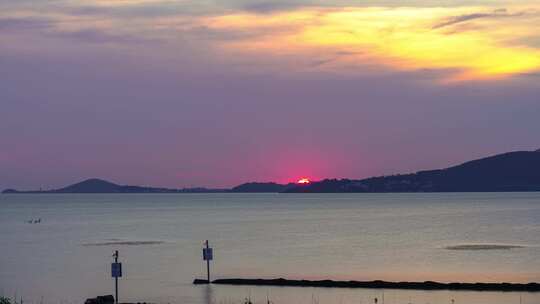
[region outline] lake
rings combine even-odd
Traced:
[[[540,293],[428,291],[230,286],[195,286],[191,284],[195,277],[204,278],[207,272],[201,253],[204,240],[208,239],[214,250],[212,278],[273,278],[357,280],[497,282],[540,282],[540,193],[429,193],[423,194],[8,194],[0,195],[0,294],[11,297],[22,295],[25,303],[82,303],[88,297],[114,293],[114,284],[109,274],[113,250],[119,250],[124,276],[120,281],[120,301],[195,304],[239,303],[249,295],[255,303],[265,303],[267,295],[274,304],[321,304],[372,303],[375,297],[386,303],[452,303],[496,304],[501,303],[540,303]],[[28,220],[39,218],[42,223],[29,225]],[[491,245],[504,247],[489,250]],[[508,245],[517,248],[501,249]]]

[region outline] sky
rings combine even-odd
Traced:
[[[228,187],[249,181],[291,182],[305,176],[314,180],[326,178],[359,178],[447,167],[464,161],[513,150],[534,150],[540,148],[540,9],[539,0],[507,1],[490,0],[456,1],[434,0],[337,1],[307,0],[0,0],[0,188],[35,189],[55,188],[96,176],[122,184],[176,187]]]

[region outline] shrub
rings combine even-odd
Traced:
[[[0,304],[11,304],[11,300],[8,298],[0,296]]]

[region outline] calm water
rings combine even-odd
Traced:
[[[23,294],[26,303],[81,303],[87,297],[112,293],[113,285],[109,270],[113,250],[119,249],[125,277],[120,281],[121,301],[146,301],[164,303],[187,303],[201,304],[238,303],[249,294],[256,303],[263,303],[268,293],[275,304],[310,304],[315,297],[321,304],[372,303],[374,297],[382,298],[384,291],[364,289],[270,288],[266,287],[191,286],[192,278],[204,276],[205,266],[201,260],[201,245],[208,238],[215,250],[215,262],[212,270],[216,277],[281,277],[316,279],[321,278],[371,280],[509,281],[519,282],[540,281],[540,193],[485,193],[459,194],[290,194],[240,194],[88,195],[0,195],[0,293],[9,296]],[[385,303],[450,303],[452,298],[458,303],[520,303],[540,303],[540,293],[526,293],[432,292],[385,290]],[[519,244],[526,247],[509,250],[489,250],[461,251],[444,249],[451,244]],[[101,242],[155,241],[161,244],[98,246]],[[26,224],[30,218],[42,218],[42,224]]]

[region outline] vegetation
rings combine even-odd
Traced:
[[[518,151],[488,157],[467,162],[460,165],[438,170],[421,171],[416,173],[374,177],[359,180],[347,179],[326,179],[318,182],[279,184],[272,182],[254,182],[242,184],[231,189],[186,188],[182,189],[175,189],[120,185],[99,179],[90,179],[59,189],[41,191],[19,191],[12,189],[3,190],[3,193],[187,193],[242,192],[252,193],[261,192],[329,193],[343,193],[428,192],[499,192],[522,191],[540,191],[540,151]]]
[[[388,192],[487,192],[530,191],[540,191],[540,153],[534,152],[521,151],[501,154],[468,162],[457,166],[439,170],[422,171],[415,173],[367,178],[362,180],[339,179],[329,179],[303,186],[288,189],[284,192],[363,192],[367,193]]]
[[[0,304],[11,304],[11,300],[10,299],[6,297],[0,296]]]

